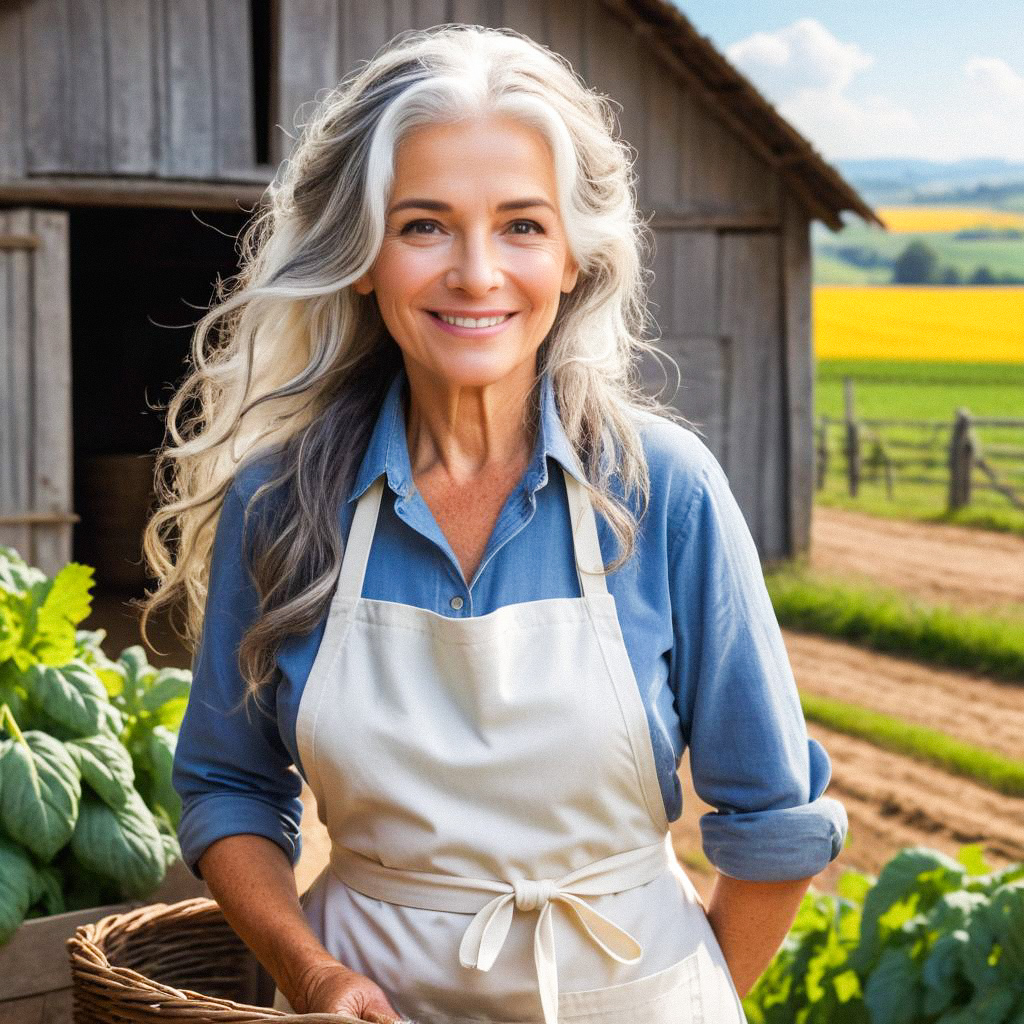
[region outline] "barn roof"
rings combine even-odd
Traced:
[[[765,161],[774,166],[812,214],[834,230],[842,229],[841,211],[850,210],[868,222],[885,227],[881,219],[857,192],[790,122],[722,55],[708,37],[702,35],[670,0],[604,0],[606,5],[628,20],[649,48],[657,52]]]

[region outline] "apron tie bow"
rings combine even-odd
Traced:
[[[513,883],[516,909],[527,911],[538,909],[550,901],[557,891],[553,880],[546,879],[538,880],[520,879]]]
[[[646,884],[670,870],[675,858],[667,832],[663,840],[594,861],[555,879],[483,879],[389,867],[334,842],[331,851],[331,868],[345,884],[369,897],[401,905],[473,915],[459,945],[459,961],[465,968],[490,971],[505,942],[515,911],[539,911],[533,939],[533,952],[544,1024],[557,1024],[558,984],[552,914],[556,905],[575,916],[589,938],[604,954],[625,965],[638,962],[644,949],[634,936],[591,906],[586,897],[615,893]],[[480,906],[480,893],[495,894]]]
[[[600,913],[574,892],[574,873],[560,880],[540,880],[520,879],[508,884],[511,891],[495,896],[477,912],[464,933],[459,950],[460,964],[485,972],[491,969],[505,942],[515,910],[541,910],[534,933],[534,958],[545,1024],[557,1024],[558,984],[552,916],[552,909],[557,902],[575,915],[592,941],[606,954],[616,961],[626,964],[636,963],[643,955],[643,947],[631,934]],[[588,886],[583,884],[578,887],[585,892]]]

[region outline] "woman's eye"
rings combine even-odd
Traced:
[[[415,220],[405,225],[400,232],[402,234],[410,233],[419,234],[433,234],[433,231],[424,231],[412,230],[418,227],[436,227],[438,222],[430,220]]]
[[[530,228],[535,228],[539,233],[543,233],[543,227],[537,222],[530,220],[519,220],[513,222],[511,226],[513,228],[524,225]],[[528,231],[523,232],[513,231],[514,234],[529,233]]]

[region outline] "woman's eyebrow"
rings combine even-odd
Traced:
[[[409,198],[401,201],[393,205],[388,212],[389,216],[401,210],[409,208],[425,209],[437,212],[451,212],[452,208],[449,204],[440,201],[422,198]],[[497,206],[498,211],[518,210],[538,206],[546,207],[554,212],[554,208],[551,203],[541,197],[529,197],[509,201],[502,203]]]

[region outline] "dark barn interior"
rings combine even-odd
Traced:
[[[151,505],[154,455],[163,443],[165,406],[185,373],[194,325],[214,298],[214,283],[237,272],[236,237],[248,219],[246,213],[204,210],[87,207],[70,212],[70,261],[74,506],[80,517],[73,530],[72,558],[96,568],[93,613],[83,628],[106,627],[113,651],[138,642],[137,618],[129,601],[155,582],[147,576],[142,560],[141,533]],[[167,653],[167,664],[182,664],[186,655],[172,647]],[[160,631],[162,653],[178,640],[165,629]],[[155,664],[163,660],[151,651]]]

